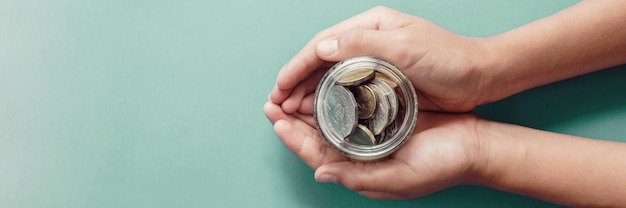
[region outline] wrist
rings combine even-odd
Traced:
[[[504,179],[509,171],[508,168],[513,167],[522,162],[525,149],[524,143],[516,139],[517,129],[513,125],[484,120],[480,119],[476,126],[477,138],[478,143],[473,164],[471,171],[471,178],[470,183],[492,187],[500,181]]]
[[[474,68],[474,73],[479,77],[478,84],[477,105],[480,105],[497,101],[523,90],[515,78],[515,74],[508,73],[512,67],[511,60],[507,51],[499,50],[499,41],[495,38],[477,38],[478,46],[482,51],[476,59],[478,60],[476,65]]]

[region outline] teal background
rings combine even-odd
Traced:
[[[559,207],[549,203],[484,187],[468,186],[453,187],[419,199],[395,201],[367,199],[340,186],[314,182],[312,171],[280,143],[261,110],[279,69],[317,32],[376,5],[382,5],[430,20],[456,33],[480,37],[497,34],[549,15],[575,3],[570,0],[520,0],[440,1],[435,0],[397,1],[212,1],[44,0],[0,1],[0,207],[13,208],[48,207],[393,207]],[[625,141],[626,97],[622,91],[625,87],[626,67],[622,66],[527,91],[496,103],[479,107],[476,111],[481,117],[553,131],[603,139]]]

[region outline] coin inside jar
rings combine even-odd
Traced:
[[[391,78],[384,74],[380,72],[375,72],[375,79],[383,81],[390,85],[393,89],[396,89],[398,86],[398,84]]]
[[[417,97],[411,81],[398,69],[389,63],[377,58],[364,56],[366,57],[355,57],[341,61],[328,70],[317,87],[314,100],[314,118],[319,132],[329,145],[350,158],[361,160],[371,160],[381,158],[393,153],[408,140],[414,128],[417,117]]]
[[[376,108],[377,98],[373,90],[369,86],[365,85],[362,85],[351,88],[356,100],[358,108],[358,119],[368,119],[372,117]]]
[[[377,98],[377,102],[375,111],[371,118],[365,121],[369,129],[376,135],[380,134],[384,129],[387,125],[389,118],[391,107],[388,100],[377,85],[371,84],[370,87],[374,92]]]
[[[398,110],[398,99],[395,92],[391,86],[384,81],[382,81],[378,79],[372,79],[372,84],[376,85],[379,90],[380,94],[384,96],[387,100],[389,104],[388,119],[386,125],[388,125],[392,123],[396,118]]]
[[[374,69],[364,68],[366,69],[362,69],[351,71],[352,72],[346,74],[337,80],[337,84],[345,86],[355,86],[372,79],[375,75],[374,73]]]
[[[325,106],[326,107],[325,111],[328,115],[330,124],[333,129],[340,137],[344,138],[351,134],[356,126],[357,114],[356,101],[351,92],[345,88],[341,86],[334,86],[331,91]]]
[[[372,145],[376,144],[376,140],[375,137],[371,131],[366,127],[364,125],[358,124],[357,127],[353,133],[349,136],[348,140],[352,143],[362,145]]]

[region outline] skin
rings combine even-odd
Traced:
[[[372,9],[320,32],[282,68],[264,109],[278,136],[287,148],[315,170],[315,179],[321,182],[336,182],[367,197],[399,199],[419,197],[453,185],[464,184],[478,184],[571,206],[582,207],[619,207],[626,203],[626,150],[626,144],[577,137],[484,120],[466,112],[481,104],[493,102],[524,90],[626,62],[626,1],[610,0],[584,1],[553,15],[505,33],[486,38],[472,38],[454,34],[426,20],[401,13],[382,7]],[[395,64],[407,74],[418,92],[421,112],[410,140],[398,151],[386,159],[373,162],[354,161],[344,157],[327,146],[316,130],[312,115],[313,93],[323,73],[336,62],[357,55],[377,56]]]

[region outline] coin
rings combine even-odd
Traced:
[[[369,118],[373,115],[376,108],[377,99],[372,90],[369,86],[365,85],[360,85],[355,87],[354,88],[353,86],[352,91],[357,102],[358,110],[358,118],[361,119],[367,119]]]
[[[374,160],[388,156],[398,150],[410,137],[415,127],[418,110],[417,98],[414,87],[404,73],[390,63],[375,57],[362,56],[350,58],[339,62],[330,68],[322,78],[315,91],[313,114],[318,133],[331,147],[349,158],[359,160]]]
[[[374,69],[371,69],[365,68],[363,69],[355,70],[348,73],[339,78],[336,83],[343,86],[356,86],[361,84],[374,78]]]
[[[384,129],[387,125],[390,113],[390,107],[388,99],[380,92],[378,85],[374,84],[368,84],[376,96],[378,102],[377,103],[376,108],[372,117],[365,122],[374,135],[379,135]]]
[[[388,119],[386,125],[388,125],[392,123],[396,118],[398,111],[398,99],[395,92],[391,86],[385,82],[378,79],[374,79],[373,81],[372,79],[372,84],[376,85],[378,88],[380,93],[388,100],[389,104],[389,114]]]
[[[379,141],[381,142],[377,144],[381,144],[388,140],[394,135],[398,132],[399,123],[397,119],[396,121],[392,122],[385,130],[384,133],[387,137],[382,138],[382,141]]]
[[[369,129],[363,125],[359,124],[358,124],[356,128],[352,134],[348,137],[348,141],[354,144],[364,145],[371,146],[375,145],[376,143],[375,137]]]
[[[330,91],[329,95],[325,104],[325,111],[329,120],[330,125],[335,132],[342,138],[345,138],[350,135],[355,128],[357,124],[357,107],[356,101],[354,97],[351,92],[344,87],[338,85],[334,85]]]
[[[397,98],[398,98],[399,103],[402,108],[405,107],[406,107],[406,100],[404,95],[400,89],[398,88],[395,89],[395,90]]]
[[[398,109],[398,114],[394,122],[396,126],[397,127],[399,128],[403,124],[405,116],[406,110],[404,107],[402,107]]]
[[[380,72],[375,72],[375,79],[377,79],[385,82],[390,85],[393,89],[396,89],[398,86],[398,84],[390,77]]]
[[[376,141],[376,145],[384,143],[384,141],[385,141],[388,134],[387,132],[388,132],[387,128],[381,132],[381,134],[375,136]]]
[[[403,125],[405,115],[404,115],[406,112],[405,108],[399,108],[398,110],[398,114],[395,120],[390,124],[386,127],[385,132],[386,130],[386,135],[388,135],[383,142],[384,143],[385,141],[389,140],[396,134],[400,131],[400,127],[404,126]],[[381,144],[383,144],[382,143],[378,143]]]

